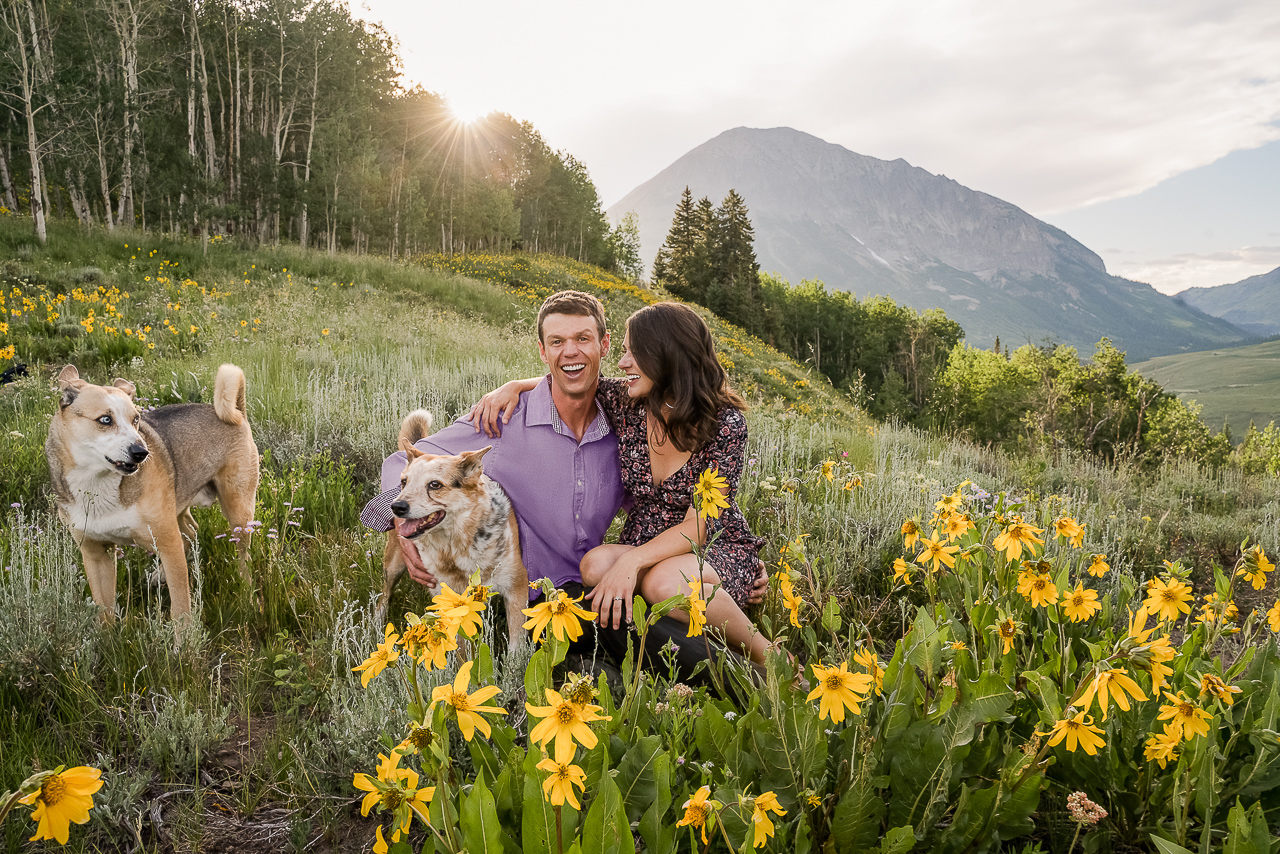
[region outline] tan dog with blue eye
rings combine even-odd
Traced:
[[[79,545],[94,601],[107,621],[115,617],[116,546],[136,545],[158,554],[170,595],[172,617],[177,621],[185,620],[191,609],[190,585],[182,535],[194,539],[197,530],[189,508],[218,503],[231,526],[241,529],[239,547],[242,574],[247,574],[247,549],[259,478],[259,457],[246,416],[245,378],[238,366],[222,365],[216,375],[213,404],[194,403],[174,404],[143,413],[135,404],[135,385],[119,378],[109,386],[92,385],[80,377],[76,368],[68,365],[59,373],[59,408],[53,418],[45,448],[59,515]]]

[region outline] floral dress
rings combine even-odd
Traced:
[[[714,441],[696,450],[684,465],[659,485],[654,484],[648,444],[645,406],[629,399],[624,381],[602,377],[596,394],[618,437],[622,485],[633,502],[618,541],[627,545],[640,546],[685,519],[699,475],[708,468],[717,468],[729,485],[728,503],[718,519],[708,520],[708,537],[720,532],[705,554],[706,562],[720,576],[722,588],[744,607],[758,570],[758,553],[765,540],[752,534],[735,498],[745,459],[747,428],[743,412],[730,407],[719,411],[719,430]]]

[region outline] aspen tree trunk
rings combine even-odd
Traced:
[[[41,245],[48,241],[43,200],[43,182],[35,117],[34,90],[34,70],[31,66],[32,58],[28,50],[27,33],[17,7],[4,4],[0,6],[0,22],[15,36],[20,77],[21,95],[27,134],[27,149],[30,166],[31,189],[29,199],[35,235]],[[35,36],[34,30],[31,35],[34,42]]]
[[[205,154],[205,174],[211,183],[217,178],[219,170],[216,139],[214,134],[212,113],[209,92],[209,78],[205,53],[194,1],[192,7],[193,30],[195,42],[196,64],[203,122],[203,130]]]
[[[44,101],[52,116],[55,127],[64,126],[62,107],[55,92],[52,76],[54,61],[52,49],[52,35],[48,20],[47,10],[42,6],[38,11],[32,0],[26,0],[25,4],[30,31],[33,62],[32,67],[33,77],[44,93]],[[65,187],[73,210],[79,222],[86,225],[92,223],[92,213],[85,198],[83,175],[74,172],[69,165],[63,165]],[[48,203],[46,187],[45,205],[47,211]]]
[[[118,37],[123,84],[123,123],[121,185],[118,209],[118,220],[124,227],[132,227],[135,223],[134,172],[134,154],[140,133],[138,112],[139,108],[138,49],[140,23],[138,10],[133,0],[113,0],[108,9],[108,16]]]
[[[9,167],[9,161],[10,157],[7,143],[0,147],[0,192],[3,192],[4,205],[9,211],[17,212],[17,198]]]
[[[317,118],[316,105],[318,98],[318,51],[319,41],[314,42],[313,59],[313,83],[307,145],[306,150],[303,175],[303,187],[299,218],[299,238],[301,247],[306,248],[309,243],[309,233],[308,204],[307,195],[311,173],[312,156]]]

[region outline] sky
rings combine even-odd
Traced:
[[[647,0],[625,4],[564,0],[424,4],[419,0],[351,0],[355,14],[380,23],[399,41],[405,80],[445,96],[461,115],[500,111],[532,123],[550,145],[585,162],[606,208],[691,149],[732,127],[792,127],[864,155],[907,162],[1010,202],[1063,229],[1102,256],[1110,272],[1150,283],[1164,292],[1231,282],[1280,267],[1280,204],[1274,203],[1280,180],[1280,2],[1265,0],[1061,0],[1043,4],[1016,0],[767,0]]]

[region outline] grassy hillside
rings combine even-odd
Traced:
[[[1194,401],[1203,407],[1201,415],[1205,423],[1216,427],[1228,422],[1236,440],[1242,438],[1252,420],[1260,429],[1280,417],[1280,340],[1250,346],[1163,356],[1132,365],[1133,369],[1157,382],[1186,401]]]
[[[531,333],[534,313],[545,294],[566,286],[594,291],[606,301],[615,331],[634,308],[660,297],[589,267],[543,256],[425,257],[408,264],[280,249],[197,244],[55,227],[48,247],[36,247],[23,220],[0,218],[0,273],[6,318],[0,348],[14,347],[30,373],[0,391],[0,710],[0,791],[39,768],[92,763],[108,772],[89,826],[72,829],[72,850],[356,851],[368,849],[374,819],[362,819],[351,777],[401,737],[406,719],[403,687],[388,676],[364,689],[352,670],[384,636],[372,617],[371,593],[379,587],[382,539],[356,521],[405,411],[423,405],[448,418],[502,380],[541,369]],[[749,463],[737,496],[773,567],[785,553],[804,572],[796,581],[802,628],[794,629],[776,592],[753,617],[802,659],[831,661],[868,641],[886,658],[938,591],[894,583],[891,564],[905,553],[899,527],[908,516],[927,520],[941,497],[969,481],[975,497],[1025,502],[1019,511],[1044,529],[1066,513],[1085,525],[1080,550],[1052,542],[1055,560],[1105,553],[1112,571],[1088,583],[1120,603],[1169,559],[1182,559],[1201,594],[1211,590],[1215,570],[1234,566],[1242,539],[1280,549],[1280,508],[1272,481],[1174,464],[1150,473],[1069,457],[1016,459],[926,433],[870,422],[812,371],[711,317],[723,360],[751,403]],[[196,513],[201,528],[192,563],[199,627],[176,649],[163,592],[150,585],[153,558],[138,549],[122,550],[116,627],[98,625],[76,549],[52,514],[42,445],[55,401],[51,376],[68,361],[94,382],[121,375],[136,381],[144,406],[207,398],[217,364],[237,362],[248,376],[251,421],[264,459],[257,517],[263,527],[249,554],[254,590],[241,583],[225,522],[214,509]],[[518,724],[524,673],[505,663],[493,673]],[[26,819],[0,827],[0,851],[32,851]],[[405,583],[392,601],[392,619],[425,609],[427,595]],[[1040,801],[1042,827],[1070,826],[1057,789]],[[1260,591],[1236,588],[1242,617],[1276,597],[1273,579]],[[1026,617],[1020,650],[1038,657],[1043,626]],[[1024,731],[986,741],[1021,744],[1039,724],[1027,706]],[[1005,658],[1010,673],[1040,660]],[[974,649],[992,649],[975,629]],[[1105,613],[1124,623],[1119,604]],[[679,785],[696,785],[685,767]]]

